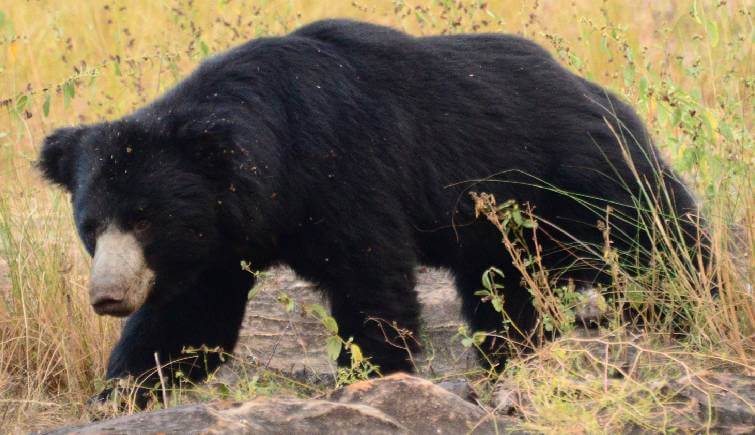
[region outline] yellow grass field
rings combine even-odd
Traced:
[[[57,127],[117,118],[155,98],[195,68],[206,57],[255,37],[283,34],[303,24],[325,17],[348,17],[392,26],[417,35],[472,32],[514,32],[538,41],[566,66],[625,97],[646,120],[658,146],[697,192],[709,221],[715,265],[701,282],[669,280],[663,285],[682,294],[679,305],[693,326],[684,348],[702,362],[710,355],[747,373],[754,374],[755,305],[751,286],[755,277],[755,161],[753,130],[755,96],[753,4],[751,0],[398,0],[388,1],[218,0],[100,1],[78,0],[0,0],[0,427],[2,432],[37,430],[91,419],[86,403],[102,383],[108,353],[119,333],[120,321],[95,316],[87,298],[88,259],[75,234],[67,194],[44,183],[33,165],[42,139]],[[529,374],[534,400],[524,419],[531,429],[546,432],[567,421],[576,432],[611,431],[630,419],[643,421],[643,408],[626,405],[628,398],[610,389],[568,400],[550,395],[554,390],[545,377]],[[616,419],[601,420],[588,410],[607,399],[615,400]],[[560,379],[552,360],[539,366],[552,379]],[[719,281],[720,297],[714,301],[709,294],[709,280]],[[521,365],[518,373],[526,375],[528,365]]]

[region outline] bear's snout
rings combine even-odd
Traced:
[[[116,226],[111,224],[97,239],[93,261],[89,292],[91,305],[97,314],[121,317],[131,314],[143,304],[150,292],[154,279],[154,273],[146,264],[142,248],[134,235],[123,231]]]

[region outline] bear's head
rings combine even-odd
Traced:
[[[159,113],[137,112],[137,114],[112,122],[58,129],[44,140],[38,164],[45,178],[64,187],[71,195],[75,223],[81,240],[93,258],[90,285],[90,301],[97,314],[128,316],[148,300],[167,300],[195,280],[199,273],[228,254],[228,246],[220,220],[222,197],[218,192],[223,189],[228,190],[233,139],[227,122],[217,117],[190,116],[183,123],[174,115],[168,123]]]

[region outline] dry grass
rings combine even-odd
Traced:
[[[684,345],[687,353],[725,357],[752,371],[755,312],[751,285],[755,272],[755,200],[753,196],[753,36],[752,5],[749,0],[707,1],[680,0],[631,2],[582,0],[400,1],[385,2],[349,1],[307,2],[299,0],[241,1],[67,1],[28,2],[0,0],[0,257],[10,269],[10,283],[0,282],[0,427],[15,431],[44,428],[89,418],[84,402],[94,391],[120,324],[116,321],[95,317],[88,306],[85,289],[89,263],[75,236],[66,195],[42,183],[32,164],[42,138],[57,126],[117,117],[152,99],[193,69],[203,57],[257,36],[282,33],[320,17],[347,16],[392,25],[417,34],[471,31],[500,31],[523,34],[541,42],[569,67],[625,96],[647,120],[657,143],[699,193],[710,221],[716,268],[705,270],[702,280],[685,273],[691,266],[686,259],[665,255],[644,286],[662,288],[670,294],[670,310],[690,320],[694,330]],[[523,360],[517,372],[533,399],[524,411],[531,428],[547,431],[568,420],[576,432],[600,431],[627,420],[648,423],[644,415],[657,407],[641,408],[624,399],[635,390],[597,389],[579,393],[590,400],[624,404],[631,417],[603,420],[587,418],[586,401],[562,401],[551,387],[563,367],[585,368],[566,351],[563,359]],[[721,298],[714,303],[705,291],[711,278],[720,283]],[[657,325],[660,336],[668,332],[668,325]],[[656,373],[662,376],[666,366],[658,366]]]

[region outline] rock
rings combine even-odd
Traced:
[[[466,379],[462,378],[452,378],[435,383],[440,387],[468,401],[473,402],[477,399],[477,394],[474,389]]]
[[[325,304],[320,294],[312,284],[299,280],[290,269],[277,268],[265,273],[255,289],[256,295],[248,302],[240,333],[239,341],[234,352],[237,356],[246,357],[263,366],[291,373],[306,371],[333,375],[334,367],[326,357],[324,347],[327,338],[326,331],[317,320],[302,315],[300,307],[306,304]],[[283,293],[296,302],[297,308],[288,313],[283,304],[278,300]]]
[[[258,399],[247,402],[239,403],[218,402],[177,407],[158,411],[127,416],[83,426],[60,429],[49,433],[54,434],[138,433],[173,433],[180,432],[203,433],[243,433],[266,434],[295,433],[325,434],[368,433],[384,434],[407,433],[406,429],[387,416],[373,408],[360,405],[340,404],[319,400],[273,399]]]
[[[331,393],[328,398],[339,403],[360,404],[371,406],[390,416],[413,433],[496,433],[496,423],[500,432],[503,428],[503,423],[481,408],[438,386],[427,380],[403,374],[396,374],[384,378],[359,382]]]
[[[681,401],[691,405],[692,409],[697,409],[699,421],[703,424],[709,421],[713,423],[711,431],[721,433],[755,433],[755,377],[729,373],[708,372],[704,374],[699,374],[693,379],[687,376],[668,383],[667,390],[676,392],[676,397]]]
[[[257,285],[254,298],[249,301],[235,355],[252,360],[256,364],[300,377],[305,373],[307,378],[333,378],[336,368],[327,357],[325,350],[327,332],[317,320],[302,314],[301,306],[314,303],[326,306],[321,292],[311,283],[301,280],[289,268],[274,268],[264,274]],[[424,347],[424,353],[415,357],[418,373],[432,375],[463,373],[479,366],[474,353],[463,347],[458,339],[453,339],[463,321],[460,314],[460,303],[453,282],[447,273],[437,269],[419,268],[417,276],[417,290],[422,307],[422,329],[420,339]],[[296,307],[289,313],[279,299],[282,293],[296,302]]]
[[[259,398],[243,403],[217,402],[184,406],[158,411],[127,416],[88,425],[64,428],[51,432],[53,434],[85,434],[109,432],[127,433],[162,432],[280,434],[284,433],[335,434],[431,433],[440,434],[504,432],[504,422],[476,406],[426,380],[402,374],[353,384],[330,394],[328,400]]]
[[[496,413],[507,415],[515,414],[519,408],[523,405],[523,396],[517,387],[506,379],[502,378],[496,383],[491,400],[491,405]]]

